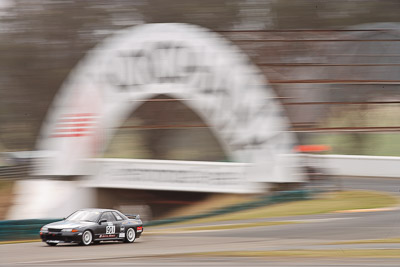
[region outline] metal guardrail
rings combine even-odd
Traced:
[[[258,200],[242,204],[233,205],[212,211],[200,214],[188,216],[176,217],[167,219],[150,221],[144,224],[146,226],[155,226],[186,221],[219,215],[229,213],[240,211],[273,204],[291,201],[308,199],[311,196],[312,192],[307,190],[300,190],[298,191],[288,191],[278,192],[272,195],[260,197]],[[12,220],[0,221],[0,241],[26,240],[39,238],[39,231],[42,226],[49,223],[61,220],[62,219],[30,219],[28,220]]]
[[[400,178],[400,157],[378,156],[345,155],[303,155],[310,162],[318,162],[319,167],[329,171],[330,175],[343,177],[369,177],[392,178]]]
[[[37,239],[39,238],[39,232],[41,227],[46,224],[60,220],[61,219],[31,219],[27,220],[10,220],[0,221],[0,241],[22,240]]]

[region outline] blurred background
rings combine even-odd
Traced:
[[[383,156],[399,156],[400,152],[397,132],[400,126],[397,111],[400,102],[399,95],[399,24],[400,16],[397,11],[400,5],[397,0],[375,1],[319,1],[253,0],[241,1],[231,0],[207,1],[181,0],[167,1],[152,0],[134,1],[90,1],[0,0],[1,75],[0,84],[0,148],[3,168],[3,177],[11,174],[20,178],[27,174],[27,167],[10,168],[15,165],[26,165],[33,155],[40,128],[54,96],[69,73],[87,51],[117,30],[131,26],[157,22],[178,22],[196,24],[217,32],[238,46],[262,71],[283,106],[290,121],[290,131],[296,134],[300,144],[323,144],[329,147],[329,153],[336,154]],[[118,132],[116,137],[106,152],[106,157],[206,161],[228,161],[215,137],[196,114],[181,102],[172,101],[149,101],[143,104]],[[169,96],[157,96],[163,99]]]
[[[34,157],[41,127],[54,97],[71,71],[90,49],[120,29],[148,23],[167,23],[174,22],[195,24],[215,31],[238,47],[262,72],[283,108],[290,123],[289,132],[293,133],[306,152],[340,155],[373,156],[400,156],[400,118],[397,113],[400,109],[400,2],[396,0],[220,0],[112,0],[83,1],[79,0],[0,0],[0,219],[5,219],[15,196],[14,180],[29,178],[29,164]],[[157,96],[154,100],[143,103],[118,131],[105,153],[105,157],[120,158],[225,162],[229,160],[210,129],[197,114],[180,101],[157,101],[171,96]],[[99,205],[138,210],[155,219],[189,214],[178,210],[211,198],[210,203],[221,203],[215,207],[241,202],[251,196],[222,196],[205,193],[176,193],[169,191],[135,191],[135,201],[130,201],[132,192],[121,189],[98,189]],[[374,190],[381,181],[359,180],[347,184],[349,188]],[[392,178],[400,176],[395,164],[386,167],[394,172],[381,175]],[[314,160],[312,169],[304,170],[307,174],[320,172],[318,160]],[[298,184],[293,187],[277,187],[277,189],[304,189],[304,184]],[[336,179],[334,185],[346,190],[346,181],[338,184]],[[396,191],[397,181],[386,185]],[[205,204],[201,211],[211,209],[213,204]],[[139,199],[150,200],[144,204]],[[363,169],[363,161],[357,168]]]
[[[398,33],[400,17],[397,12],[400,4],[396,0],[334,1],[288,1],[284,0],[242,1],[159,1],[155,0],[141,1],[80,1],[2,0],[0,4],[1,72],[0,148],[2,152],[34,150],[40,127],[54,96],[71,70],[87,51],[116,30],[145,23],[160,22],[180,22],[196,24],[217,31],[243,50],[262,71],[281,100],[292,123],[292,130],[297,133],[302,143],[322,143],[331,144],[333,153],[346,154],[399,156],[396,139],[398,98]],[[205,138],[204,130],[184,129],[175,130],[153,129],[142,129],[141,137],[149,140],[135,156],[140,158],[187,159],[178,153],[183,141],[188,149],[191,142],[178,139],[166,141],[168,135],[175,136],[182,131],[193,131],[189,136],[199,135]],[[174,124],[176,118],[192,124],[198,123],[198,118],[188,115],[184,117],[175,115],[186,113],[181,103],[161,102],[149,102],[137,113],[138,118],[145,121],[143,125]],[[221,159],[216,150],[211,156],[200,153],[192,160]],[[167,108],[174,111],[155,118],[147,118],[149,113]],[[209,145],[214,146],[211,139]]]

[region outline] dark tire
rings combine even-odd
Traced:
[[[129,228],[126,230],[124,242],[127,243],[133,243],[135,241],[136,237],[136,230],[135,232],[134,228]]]
[[[90,245],[93,241],[93,235],[91,231],[89,230],[85,230],[82,235],[82,240],[80,244],[86,246]]]
[[[58,244],[56,243],[52,243],[46,242],[47,245],[52,246],[56,246]]]

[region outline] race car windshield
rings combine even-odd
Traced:
[[[84,211],[80,210],[82,211],[77,211],[69,216],[64,220],[69,221],[85,221],[96,222],[100,214],[100,212],[96,211]]]

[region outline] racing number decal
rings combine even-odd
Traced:
[[[111,226],[107,226],[106,229],[106,234],[114,234],[115,232],[115,226],[113,225]]]

